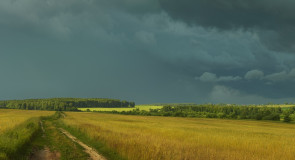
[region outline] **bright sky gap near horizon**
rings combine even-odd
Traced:
[[[184,102],[207,103],[235,103],[242,104],[295,102],[295,1],[291,0],[180,0],[32,0],[6,0],[0,2],[0,99],[46,98],[55,97],[92,97],[125,99],[139,104],[152,103],[179,103]]]

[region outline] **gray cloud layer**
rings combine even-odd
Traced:
[[[203,82],[226,82],[244,80],[257,80],[266,81],[267,84],[269,84],[269,82],[278,82],[295,81],[295,67],[288,72],[286,71],[276,72],[278,73],[273,73],[266,75],[264,75],[264,72],[259,70],[253,70],[249,71],[244,75],[244,79],[239,76],[223,76],[217,77],[217,75],[213,73],[205,72],[199,77],[194,78]]]
[[[250,70],[252,71],[248,71],[245,75],[245,77],[244,75],[245,79],[250,80],[254,80],[252,79],[256,80],[255,79],[261,80],[262,78],[263,80],[264,74],[262,71],[258,70]]]
[[[281,36],[293,27],[294,5],[291,1],[274,2],[268,4],[264,1],[226,1],[208,1],[198,0],[194,1],[138,0],[47,0],[43,1],[33,0],[9,0],[0,2],[0,51],[1,55],[0,64],[0,71],[3,76],[0,81],[0,86],[3,91],[0,95],[3,99],[51,97],[61,96],[66,97],[110,97],[134,100],[138,103],[171,102],[195,102],[199,103],[212,102],[229,102],[230,97],[234,97],[237,103],[267,102],[271,101],[278,102],[294,97],[293,72],[295,55],[291,54],[293,41],[292,33],[288,32],[287,36]],[[223,93],[229,97],[219,96]],[[280,45],[287,49],[280,49]],[[270,45],[277,49],[270,48]]]

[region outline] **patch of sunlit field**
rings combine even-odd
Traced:
[[[163,107],[164,106],[155,106],[143,105],[139,105],[134,108],[78,108],[78,109],[82,111],[87,111],[87,109],[89,109],[91,111],[101,111],[108,112],[115,111],[119,112],[126,111],[131,111],[138,108],[139,110],[143,110],[148,111],[151,109],[159,109]]]
[[[43,116],[48,116],[54,114],[54,112],[50,111],[40,111],[26,110],[22,110],[4,109],[0,109],[0,134],[9,129],[11,129],[20,124],[31,118]]]
[[[295,107],[295,105],[293,104],[268,104],[270,105],[266,105],[264,106],[271,107],[277,107],[286,108]]]
[[[68,112],[67,117],[63,120],[65,124],[81,132],[87,136],[93,141],[98,141],[105,144],[125,158],[132,160],[149,160],[153,159],[170,160],[208,160],[212,159],[225,160],[263,160],[284,160],[295,159],[295,125],[277,122],[257,121],[210,119],[184,118],[168,117],[134,116],[106,114],[98,113],[84,112],[80,113]]]

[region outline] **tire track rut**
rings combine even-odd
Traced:
[[[98,152],[94,149],[88,146],[72,135],[68,132],[62,128],[59,128],[60,131],[69,138],[73,141],[77,143],[85,149],[85,152],[89,154],[92,160],[106,160],[106,158],[97,153]]]

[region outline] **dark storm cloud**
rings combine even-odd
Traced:
[[[273,97],[275,102],[290,100],[295,96],[291,91],[295,89],[292,81],[295,56],[287,53],[265,47],[268,38],[270,44],[274,42],[273,37],[281,38],[281,32],[278,24],[268,26],[273,20],[266,21],[267,23],[252,21],[248,16],[247,23],[232,16],[226,21],[221,20],[224,11],[228,17],[234,10],[242,15],[245,7],[233,1],[222,4],[205,1],[181,1],[173,2],[154,0],[10,0],[0,2],[0,72],[2,76],[0,80],[1,99],[52,97],[107,97],[134,100],[138,103],[173,102],[192,102],[203,103],[207,102],[242,103],[270,102]],[[282,26],[288,27],[293,25],[286,21]],[[191,9],[198,4],[198,12]],[[243,2],[251,9],[250,2]],[[220,17],[214,18],[213,15],[217,14],[217,10]],[[271,11],[262,11],[266,14]],[[213,8],[219,6],[219,10]],[[185,5],[190,2],[190,6]],[[209,16],[205,16],[206,11]]]
[[[171,102],[184,102],[191,101],[196,97],[194,80],[186,77],[180,77],[169,69],[162,60],[152,55],[150,49],[156,46],[156,31],[167,24],[161,23],[168,17],[160,13],[155,15],[152,1],[78,1],[58,0],[48,1],[26,0],[18,0],[14,1],[1,1],[0,22],[1,59],[0,70],[3,76],[1,80],[1,99],[52,97],[60,96],[67,97],[101,97],[120,98],[134,100],[138,103]],[[182,94],[184,91],[191,94]]]
[[[260,34],[266,44],[273,49],[288,51],[295,51],[294,41],[295,43],[295,32],[294,34],[295,26],[295,2],[292,0],[283,0],[279,1],[275,0],[203,0],[184,0],[180,1],[174,0],[159,0],[161,5],[173,18],[181,20],[189,24],[200,25],[206,27],[215,27],[224,30],[229,30],[241,28],[248,30],[255,31]]]
[[[188,22],[195,23],[206,26],[210,27],[227,28],[243,27],[247,28],[258,27],[270,29],[277,29],[282,28],[279,26],[294,26],[295,14],[294,8],[295,2],[291,0],[283,0],[279,1],[275,0],[226,0],[228,1],[220,0],[187,0],[179,1],[163,0],[159,0],[162,7],[170,13],[174,17],[182,19]]]

